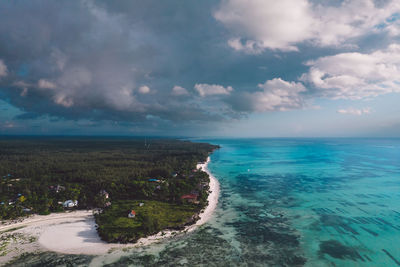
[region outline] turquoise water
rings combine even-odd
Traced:
[[[291,265],[291,258],[299,256],[306,260],[305,266],[400,266],[400,140],[366,139],[282,139],[278,140],[266,139],[255,140],[224,140],[216,141],[224,147],[212,156],[211,170],[220,179],[224,189],[230,192],[229,205],[241,215],[235,219],[236,230],[245,231],[249,238],[254,237],[258,242],[248,244],[255,249],[259,246],[283,257],[270,264],[284,264]]]
[[[120,254],[113,254],[97,257],[68,256],[46,253],[39,256],[27,256],[18,263],[24,266],[54,266],[71,263],[113,266],[137,265],[156,266],[202,265],[217,266],[400,266],[400,139],[239,139],[221,140],[202,140],[222,146],[211,155],[210,171],[220,180],[221,193],[218,207],[212,220],[193,233],[143,249],[130,250]]]

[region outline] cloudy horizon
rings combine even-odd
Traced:
[[[0,2],[0,134],[118,135],[281,137],[350,137],[355,136],[400,137],[400,42],[400,2],[392,0],[315,1],[311,0],[266,0],[176,1],[121,1],[117,2],[88,0],[74,1],[16,1]]]

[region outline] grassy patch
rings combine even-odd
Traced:
[[[9,242],[10,241],[0,241],[0,256],[4,256],[7,255],[7,249]]]
[[[9,232],[12,232],[23,228],[26,226],[22,226],[18,227],[15,227],[4,231],[0,231],[0,235],[1,234]]]
[[[17,244],[24,244],[36,242],[37,238],[33,236],[28,236],[21,233],[8,233],[6,232],[11,232],[22,228],[24,227],[16,227],[2,232],[0,235],[0,256],[5,256],[9,252],[8,247],[10,243]],[[17,249],[19,248],[14,248]]]
[[[99,226],[98,231],[102,239],[108,242],[136,242],[139,238],[154,234],[166,228],[179,228],[191,220],[192,216],[198,211],[199,207],[194,205],[184,205],[174,204],[156,201],[125,200],[127,201],[115,201],[110,208],[106,209],[103,213],[96,216],[96,221]],[[136,214],[136,218],[128,218],[128,214],[131,210],[135,210]],[[139,206],[139,203],[144,203],[144,206]]]

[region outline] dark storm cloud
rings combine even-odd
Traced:
[[[0,2],[0,98],[20,109],[22,113],[15,116],[16,120],[35,120],[41,116],[69,120],[114,121],[146,128],[155,126],[166,129],[180,125],[191,127],[197,122],[218,122],[235,120],[253,112],[279,111],[304,108],[316,96],[325,96],[309,69],[314,67],[331,76],[336,75],[330,66],[319,66],[303,63],[325,56],[351,51],[356,47],[363,47],[362,43],[346,43],[347,39],[367,38],[368,33],[375,32],[375,25],[383,21],[382,31],[395,35],[399,29],[397,20],[384,22],[399,7],[392,1],[380,1],[376,8],[371,1],[365,1],[358,11],[364,16],[358,19],[353,17],[351,8],[357,5],[347,1],[339,3],[332,1],[283,0],[279,2],[250,0],[248,7],[238,0],[172,1],[92,1],[88,0],[74,1],[17,1]],[[325,82],[331,91],[342,93],[333,82]],[[377,8],[390,6],[388,13]],[[339,15],[340,27],[333,27]],[[301,81],[299,77],[310,77]],[[327,4],[332,8],[322,8]]]
[[[173,1],[168,3],[160,1],[70,1],[66,2],[42,1],[29,2],[23,1],[2,2],[0,12],[0,54],[8,69],[8,75],[1,80],[5,97],[13,104],[29,114],[45,114],[67,119],[77,119],[86,118],[98,120],[135,121],[147,121],[149,115],[172,121],[218,121],[241,117],[241,105],[253,105],[243,103],[233,106],[226,95],[203,97],[195,87],[198,84],[210,87],[214,85],[228,88],[231,84],[235,89],[228,94],[239,94],[243,87],[258,91],[256,84],[279,74],[281,68],[262,68],[269,62],[279,61],[273,54],[250,58],[231,50],[227,44],[227,30],[213,18],[212,12],[218,7],[216,1]],[[188,94],[178,95],[171,90],[176,86],[181,86]],[[33,118],[33,115],[21,115],[17,118]]]
[[[86,118],[135,121],[145,120],[150,115],[173,121],[186,120],[221,120],[222,116],[203,109],[196,93],[192,90],[194,79],[202,79],[200,68],[208,68],[206,61],[211,56],[203,45],[210,37],[208,32],[200,29],[212,19],[209,13],[209,6],[201,4],[202,11],[196,6],[185,4],[177,4],[177,9],[161,4],[126,1],[111,5],[107,2],[77,1],[71,2],[35,1],[36,2],[14,1],[1,4],[0,15],[2,22],[0,26],[0,55],[8,69],[8,75],[1,80],[4,94],[12,104],[32,114],[47,114],[72,119]],[[188,84],[191,96],[185,98],[172,95],[172,88],[177,84]],[[20,118],[26,118],[31,116],[21,114]]]

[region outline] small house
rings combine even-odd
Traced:
[[[108,200],[109,196],[108,192],[104,191],[106,190],[101,190],[99,193],[100,196],[104,196],[106,200],[107,198]]]
[[[148,179],[149,182],[160,182],[160,180],[152,178],[153,179]]]
[[[135,218],[136,214],[137,213],[133,210],[128,214],[128,218]]]
[[[65,190],[67,188],[63,187],[65,186],[57,185],[55,189],[55,192],[58,193]]]
[[[189,194],[181,196],[181,199],[184,200],[185,200],[191,203],[197,203],[197,199],[198,195],[194,194]]]
[[[63,205],[64,208],[72,208],[78,206],[78,201],[76,200],[72,201],[74,200],[68,200],[64,202]]]
[[[144,205],[144,203],[139,203],[139,207],[145,206]]]

